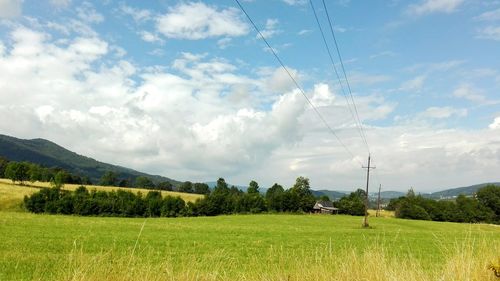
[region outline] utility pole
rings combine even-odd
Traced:
[[[368,195],[369,189],[369,181],[370,169],[374,169],[377,167],[371,167],[370,165],[371,161],[371,157],[369,153],[368,160],[368,165],[365,167],[361,167],[367,169],[367,182],[366,187],[365,206],[365,215],[362,227],[367,227],[369,226],[368,221],[368,216],[369,194]]]
[[[379,184],[379,189],[377,203],[377,208],[376,217],[379,217],[380,213],[380,200],[381,188],[381,184]]]

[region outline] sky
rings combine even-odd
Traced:
[[[500,0],[444,0],[388,1],[326,0],[326,10],[321,0],[239,0],[271,46],[267,47],[234,0],[188,1],[166,0],[152,1],[0,0],[0,133],[22,138],[45,138],[78,153],[98,160],[184,181],[214,181],[221,176],[231,184],[245,185],[255,179],[264,188],[276,182],[290,188],[298,176],[308,177],[313,189],[352,190],[365,187],[367,158],[370,152],[373,166],[370,189],[407,191],[411,186],[419,193],[500,180]],[[326,14],[330,17],[351,92],[344,80],[336,78],[335,69],[342,75],[342,65],[337,54]],[[333,59],[331,63],[310,3],[314,6]],[[274,51],[286,67],[286,72],[273,55]],[[366,145],[360,134],[360,126],[366,137]],[[356,105],[349,103],[351,93]],[[361,125],[355,120],[357,111]]]

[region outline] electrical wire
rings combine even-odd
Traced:
[[[322,0],[323,5],[328,20],[329,26],[335,45],[340,62],[342,71],[343,71],[344,77],[354,108],[355,114],[356,114],[356,118],[361,130],[362,136],[362,138],[364,141],[369,153],[370,153],[370,149],[367,140],[362,124],[360,120],[358,110],[354,100],[354,98],[352,94],[352,90],[346,73],[345,68],[340,51],[336,38],[333,26],[333,24],[326,5],[325,0]]]
[[[356,125],[356,127],[361,138],[364,142],[364,137],[361,128],[358,123],[356,116],[351,106],[348,95],[345,90],[344,84],[339,74],[336,66],[329,46],[327,42],[326,37],[325,35],[312,0],[309,0],[310,5],[312,9],[317,25],[319,29],[326,49],[331,63],[333,67],[336,76],[339,82],[340,87],[343,95],[346,101],[348,109],[352,116]]]
[[[356,159],[362,166],[362,163],[356,158],[352,152],[344,143],[340,138],[322,115],[307,96],[304,90],[293,76],[280,58],[260,30],[241,4],[239,0],[235,0],[235,1],[241,10],[245,15],[256,31],[269,49],[270,51],[290,78],[296,87],[304,97],[320,119],[328,129],[330,133],[332,133],[337,140],[350,155],[354,159]]]

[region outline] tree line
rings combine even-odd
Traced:
[[[51,182],[59,186],[65,183],[74,184],[91,185],[92,183],[88,177],[72,174],[60,168],[47,168],[31,162],[17,162],[8,160],[0,157],[0,178],[5,178],[10,179],[14,182],[18,182],[22,184],[28,181],[33,182],[39,181],[42,182]]]
[[[67,184],[94,185],[94,183],[86,176],[82,176],[71,173],[60,168],[51,168],[43,167],[37,164],[25,161],[23,162],[10,161],[4,158],[0,157],[0,178],[5,178],[10,179],[14,182],[18,182],[24,184],[29,181],[33,183],[37,181],[44,182],[50,182],[55,186],[61,187],[62,185]],[[187,181],[177,186],[168,181],[154,183],[153,180],[146,176],[139,176],[135,178],[128,179],[124,178],[120,178],[118,174],[112,171],[106,171],[101,177],[97,184],[105,186],[130,187],[171,191],[176,191],[189,193],[206,194],[210,192],[209,186],[204,183],[194,183]]]
[[[424,220],[476,223],[481,222],[500,224],[500,186],[492,185],[487,185],[476,192],[473,197],[467,197],[463,195],[459,195],[455,200],[434,200],[429,198],[425,198],[420,195],[416,195],[412,189],[409,190],[406,196],[392,199],[385,209],[395,211],[396,217],[400,218]]]
[[[285,212],[304,213],[311,212],[317,199],[313,195],[310,189],[309,179],[302,177],[298,177],[294,185],[286,190],[279,184],[275,184],[264,194],[260,194],[260,188],[257,182],[251,181],[246,193],[234,186],[229,186],[222,177],[218,179],[215,188],[204,197],[193,202],[186,202],[179,197],[165,196],[163,197],[159,191],[150,191],[145,196],[141,193],[134,193],[130,191],[122,190],[109,192],[93,190],[89,192],[87,188],[82,186],[73,192],[62,189],[56,186],[52,188],[45,188],[31,195],[24,198],[24,204],[27,210],[36,213],[73,214],[87,216],[153,217],[204,216],[213,216],[225,214],[257,213],[268,212]],[[359,190],[335,203],[341,208],[341,213],[356,215],[363,215],[362,202],[364,191]],[[330,200],[327,198],[318,198],[322,200]]]
[[[187,181],[175,187],[169,182],[161,182],[155,185],[150,178],[140,176],[135,179],[135,186],[148,189],[173,190],[184,192],[204,194],[205,197],[194,202],[186,202],[178,197],[167,196],[163,197],[159,191],[151,191],[145,194],[121,190],[111,192],[97,191],[88,191],[83,185],[92,185],[88,178],[72,174],[58,168],[47,168],[28,162],[13,162],[0,157],[0,177],[8,178],[15,182],[36,181],[50,181],[54,187],[43,189],[24,199],[25,206],[28,210],[37,213],[43,212],[67,214],[107,216],[213,216],[223,214],[274,212],[311,212],[316,201],[331,201],[326,195],[315,199],[310,189],[309,178],[298,177],[294,185],[288,189],[276,183],[263,195],[257,182],[251,181],[246,193],[234,186],[229,187],[223,178],[220,178],[212,191],[206,183],[194,183]],[[393,210],[398,218],[474,223],[481,222],[500,224],[500,186],[489,185],[482,188],[472,197],[460,195],[454,200],[434,200],[417,195],[411,190],[404,196],[390,200],[385,210]],[[366,195],[364,190],[359,189],[332,203],[339,209],[339,213],[360,216],[364,215],[364,199]],[[114,172],[106,172],[101,178],[100,184],[120,186],[121,181]],[[73,192],[60,189],[65,183],[82,184],[80,188]]]

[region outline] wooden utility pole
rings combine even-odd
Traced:
[[[365,167],[363,166],[362,168],[366,168],[367,170],[367,182],[366,187],[365,206],[365,215],[362,226],[364,227],[368,227],[369,226],[368,221],[368,216],[369,198],[369,193],[368,195],[369,189],[369,181],[370,169],[374,169],[377,167],[371,167],[370,165],[371,161],[371,157],[369,153],[368,160],[368,165]]]
[[[380,213],[380,202],[381,188],[381,184],[379,184],[379,189],[377,203],[377,208],[376,217],[379,217]]]

